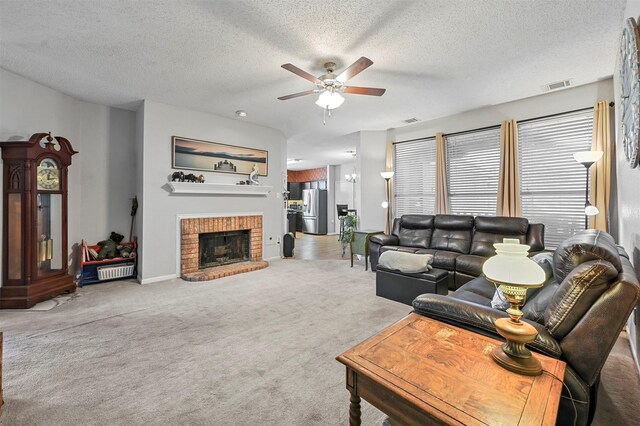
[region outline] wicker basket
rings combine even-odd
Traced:
[[[97,268],[98,278],[100,280],[107,280],[121,278],[131,276],[133,272],[135,264],[133,263],[128,263],[123,265],[109,266],[103,266]]]

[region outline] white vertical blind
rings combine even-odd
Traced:
[[[522,213],[531,222],[545,224],[545,247],[553,248],[566,238],[583,229],[585,225],[584,209],[585,201],[586,172],[584,166],[574,160],[573,153],[591,149],[593,125],[593,109],[585,110],[518,124],[518,133],[521,179]]]
[[[445,136],[447,151],[447,177],[449,194],[450,212],[454,214],[483,215],[495,215],[497,202],[500,156],[500,127],[469,132],[457,135]]]
[[[395,174],[393,179],[394,183],[395,216],[399,217],[405,214],[434,214],[435,208],[435,189],[436,149],[435,138],[429,138],[416,141],[395,143]]]

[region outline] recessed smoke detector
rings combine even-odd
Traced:
[[[236,116],[242,118],[247,116],[247,112],[243,110],[237,110],[235,113]]]
[[[549,91],[556,90],[564,88],[569,87],[572,85],[572,80],[568,79],[570,80],[565,80],[551,83],[544,85],[541,88],[543,92],[547,92]]]
[[[421,121],[421,119],[414,117],[408,119],[402,120],[403,122],[409,124]]]

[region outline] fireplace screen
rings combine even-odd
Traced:
[[[250,249],[249,230],[236,231],[205,233],[199,235],[199,269],[203,269],[235,263],[249,260]]]

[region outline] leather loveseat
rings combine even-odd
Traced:
[[[567,365],[564,381],[570,393],[563,389],[557,424],[562,425],[584,425],[590,423],[594,413],[601,369],[632,310],[640,298],[640,284],[627,255],[608,233],[595,230],[585,230],[565,240],[554,252],[537,256],[549,256],[548,278],[543,287],[531,293],[522,309],[524,315],[523,319],[534,326],[539,334],[536,340],[527,347],[533,350],[565,361]],[[414,299],[413,306],[416,313],[502,340],[495,328],[496,319],[508,316],[505,312],[491,308],[491,301],[496,291],[495,286],[482,276],[467,283],[448,296],[433,294],[424,294]]]
[[[376,271],[380,254],[388,250],[395,250],[414,253],[434,255],[432,267],[448,271],[448,289],[453,290],[481,274],[484,261],[495,254],[493,244],[507,238],[518,239],[520,243],[529,245],[531,253],[544,250],[544,224],[532,224],[525,218],[482,216],[477,217],[460,215],[404,215],[394,220],[391,235],[383,234],[373,235],[370,240],[370,258],[372,271]]]

